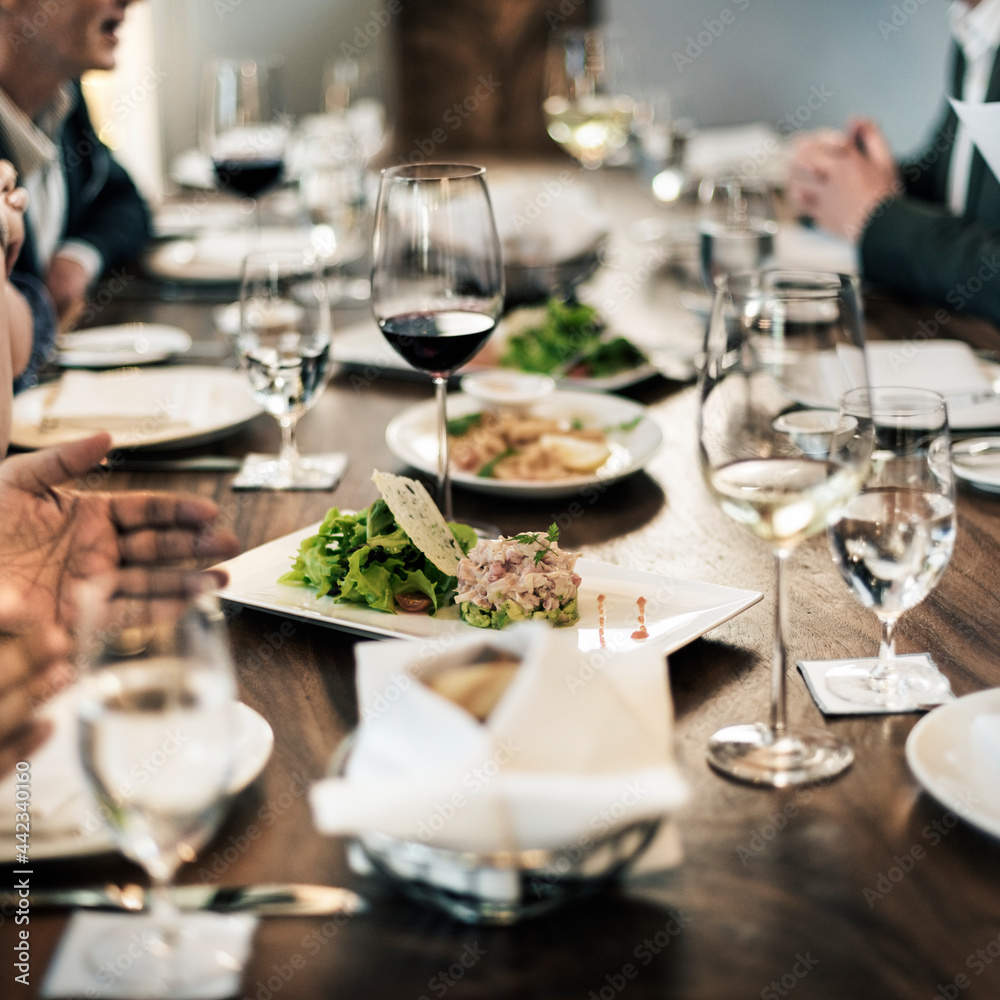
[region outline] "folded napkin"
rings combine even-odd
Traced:
[[[672,711],[662,653],[650,648],[616,654],[605,668],[606,649],[594,664],[576,648],[576,638],[536,623],[453,642],[387,642],[358,646],[357,683],[361,722],[345,775],[318,782],[310,792],[316,826],[326,834],[354,834],[375,831],[434,846],[483,852],[555,848],[585,842],[642,819],[667,817],[685,802],[688,789],[673,759]],[[423,683],[488,649],[505,650],[522,658],[521,667],[484,723]],[[646,867],[664,867],[677,861],[677,844],[671,824],[665,824],[663,834],[645,857]]]
[[[685,173],[696,178],[719,176],[729,173],[736,173],[743,177],[757,177],[775,182],[782,181],[787,171],[787,142],[767,123],[752,123],[739,126],[698,129],[689,139],[685,151]]]
[[[150,914],[113,914],[79,911],[71,917],[44,980],[40,996],[51,998],[130,998],[136,995],[135,982],[128,977],[135,974],[135,964],[159,946],[160,934]],[[187,968],[181,956],[172,972],[179,980],[172,984],[141,980],[142,995],[162,997],[166,1000],[219,1000],[237,995],[244,965],[248,957],[258,918],[248,914],[229,915],[199,912],[182,914],[179,924],[181,947],[191,947],[200,955],[222,952],[230,957],[231,965],[212,977]],[[98,947],[104,954],[101,959],[94,958]],[[116,952],[115,944],[119,940],[122,947]]]
[[[49,427],[64,425],[97,430],[125,431],[134,430],[141,434],[169,427],[201,426],[205,421],[207,412],[212,405],[216,375],[212,373],[122,369],[108,372],[66,371],[42,412],[42,424]]]

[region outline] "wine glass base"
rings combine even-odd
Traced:
[[[716,732],[709,741],[707,756],[710,765],[720,772],[741,781],[775,787],[783,787],[829,779],[841,773],[854,761],[853,749],[826,731],[801,727],[787,727],[779,738],[769,726],[760,723],[729,726]]]
[[[252,453],[247,455],[243,465],[230,487],[235,490],[331,490],[338,484],[347,466],[347,456],[343,453],[331,453],[302,456],[293,464],[282,462],[274,455]]]
[[[106,919],[100,932],[85,945],[86,960],[100,981],[113,980],[115,994],[145,1000],[204,991],[217,984],[220,995],[231,995],[225,990],[238,986],[243,963],[245,931],[237,930],[231,919],[219,914],[182,914],[172,926],[169,937],[165,935],[163,926],[151,913],[135,915],[115,915],[114,931],[110,931]]]
[[[824,678],[825,685],[833,693],[844,700],[866,706],[892,711],[906,712],[938,705],[951,695],[950,681],[930,664],[907,659],[897,660],[884,679],[875,677],[873,671],[877,661],[868,660],[842,664],[828,670]]]

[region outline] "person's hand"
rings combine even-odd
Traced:
[[[56,254],[51,259],[46,280],[46,285],[56,309],[60,330],[70,329],[84,307],[90,278],[86,270],[76,259]]]
[[[5,579],[21,593],[42,622],[72,623],[75,609],[73,590],[78,581],[98,574],[127,567],[134,586],[140,587],[151,567],[227,559],[238,551],[237,539],[229,532],[210,530],[218,512],[214,502],[192,495],[161,492],[84,492],[60,488],[60,484],[75,479],[95,467],[111,446],[110,436],[106,433],[28,454],[9,457],[0,464],[0,561]]]
[[[28,203],[28,195],[25,189],[17,186],[17,174],[12,164],[6,160],[0,160],[0,241],[3,247],[6,277],[9,277],[19,255],[25,237],[24,216]]]
[[[34,706],[58,692],[72,680],[73,672],[66,658],[69,648],[69,641],[65,630],[51,623],[43,625],[34,619],[27,601],[13,589],[6,585],[0,587],[0,777],[10,772],[18,762],[27,759],[48,737],[53,729],[50,721],[34,718]]]
[[[884,136],[874,123],[866,119],[858,119],[851,123],[845,134],[824,131],[801,136],[793,146],[788,192],[791,203],[797,213],[810,217],[824,228],[856,243],[873,211],[883,202],[900,193],[902,187],[897,166]]]

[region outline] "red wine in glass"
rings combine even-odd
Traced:
[[[279,183],[284,171],[284,160],[279,157],[245,158],[236,157],[213,158],[213,166],[216,182],[222,188],[232,193],[255,199]]]
[[[449,310],[410,313],[383,318],[379,325],[388,343],[412,366],[435,376],[450,375],[473,357],[492,332],[496,324],[494,316],[475,311]]]

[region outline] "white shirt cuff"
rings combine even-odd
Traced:
[[[78,263],[87,274],[88,284],[94,281],[104,271],[104,261],[103,256],[93,245],[81,240],[70,240],[62,243],[56,248],[54,255],[70,259]]]

